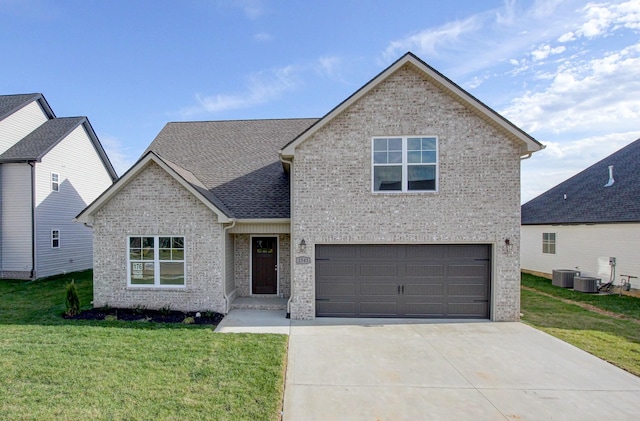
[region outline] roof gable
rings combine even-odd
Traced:
[[[521,206],[521,221],[523,225],[634,222],[640,222],[640,138],[630,144]],[[605,187],[609,180],[609,166],[613,166],[613,176],[614,182],[610,187]]]
[[[282,148],[280,152],[281,156],[288,158],[295,156],[295,148],[327,124],[334,118],[385,80],[399,69],[408,64],[412,65],[432,82],[473,110],[485,120],[498,127],[510,137],[521,144],[521,155],[528,155],[539,150],[543,149],[543,145],[509,121],[487,106],[413,54],[409,52],[388,67],[352,95],[329,112],[317,122]]]
[[[191,172],[168,160],[164,159],[153,152],[149,151],[137,162],[121,177],[101,195],[82,211],[76,218],[77,221],[85,223],[92,223],[94,214],[107,204],[112,198],[140,173],[143,171],[150,162],[154,162],[159,166],[197,198],[217,215],[218,221],[223,223],[232,221],[232,216],[230,212],[220,200],[201,183]]]
[[[32,102],[37,101],[49,118],[55,118],[55,115],[42,94],[40,93],[33,93],[30,94],[0,95],[0,120],[4,119]]]

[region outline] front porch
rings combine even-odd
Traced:
[[[286,310],[288,298],[258,296],[250,296],[244,297],[240,296],[235,298],[230,307],[231,310],[235,309],[252,310]]]

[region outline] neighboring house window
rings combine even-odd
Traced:
[[[51,233],[51,247],[54,248],[59,248],[60,246],[60,231],[58,230],[52,230]]]
[[[543,253],[548,254],[555,254],[556,252],[556,234],[554,233],[543,233],[542,245],[542,249]]]
[[[437,190],[438,142],[436,137],[387,137],[373,138],[372,156],[373,176],[373,192],[432,192]]]
[[[128,240],[128,278],[130,286],[153,286],[166,287],[185,286],[184,236],[130,236]]]
[[[57,192],[59,191],[59,175],[56,173],[51,173],[51,190]]]

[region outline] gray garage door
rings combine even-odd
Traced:
[[[403,317],[444,318],[489,318],[490,278],[490,245],[317,245],[316,250],[316,315],[335,317]]]

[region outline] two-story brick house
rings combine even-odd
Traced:
[[[368,317],[466,317],[517,320],[519,315],[520,160],[543,148],[541,144],[409,52],[320,119],[297,119],[167,123],[143,156],[119,181],[79,215],[77,219],[94,227],[94,305],[164,307],[187,310],[212,310],[226,313],[237,297],[282,296],[288,298],[287,308],[292,318],[307,319],[319,316]]]

